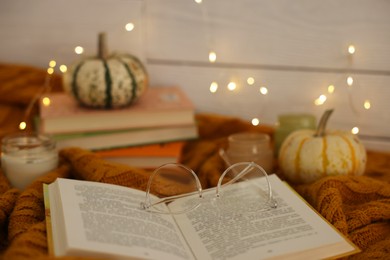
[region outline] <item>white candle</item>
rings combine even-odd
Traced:
[[[7,136],[2,141],[2,150],[1,161],[3,170],[8,179],[14,187],[22,190],[31,183],[38,177],[54,169],[58,166],[58,154],[55,148],[55,143],[49,136],[41,135],[33,135],[19,134],[17,135]]]

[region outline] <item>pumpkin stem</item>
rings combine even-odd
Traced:
[[[107,59],[108,55],[108,51],[107,42],[106,33],[104,32],[100,32],[98,36],[98,58],[103,59]]]
[[[327,109],[322,116],[318,125],[314,136],[316,137],[320,137],[324,135],[325,133],[326,126],[329,118],[333,111],[333,109]]]

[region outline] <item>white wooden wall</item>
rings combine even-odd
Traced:
[[[87,56],[96,54],[97,32],[104,31],[108,32],[110,50],[133,53],[143,60],[148,70],[152,86],[180,85],[194,102],[198,112],[212,112],[238,116],[246,119],[259,118],[262,123],[276,124],[278,114],[296,112],[310,112],[319,117],[326,108],[336,108],[328,127],[348,130],[355,126],[359,127],[362,139],[371,147],[390,150],[390,0],[204,0],[200,5],[191,0],[1,0],[0,5],[0,62],[29,64],[47,68],[48,61],[54,59],[60,64],[69,64],[81,58],[73,52],[75,46],[83,46]],[[322,94],[326,94],[328,98],[322,107],[314,105],[314,100]],[[208,62],[208,54],[211,49],[217,53],[217,61],[213,63]],[[237,83],[236,91],[230,91],[225,87],[231,80]],[[216,93],[211,93],[209,88],[212,81],[217,82],[219,87]],[[129,22],[134,23],[135,29],[128,33],[123,27]],[[346,49],[352,43],[356,48],[355,54],[349,55]],[[266,96],[259,93],[259,86],[266,86],[269,92]],[[353,76],[354,83],[350,88],[346,83],[347,76]],[[335,87],[335,92],[329,95],[326,88],[332,83]],[[255,85],[249,85],[245,82],[249,76],[255,79]],[[365,109],[363,105],[366,100],[370,101],[371,109]]]

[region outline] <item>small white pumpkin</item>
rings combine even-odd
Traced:
[[[148,76],[145,68],[138,58],[129,54],[116,54],[108,55],[106,44],[106,36],[102,32],[99,36],[99,53],[97,57],[90,57],[82,60],[70,67],[63,77],[64,88],[75,97],[75,98],[81,105],[94,108],[115,108],[128,106],[135,102],[145,91],[148,86]]]
[[[310,183],[319,179],[325,176],[338,175],[363,175],[366,164],[366,150],[356,135],[342,131],[325,131],[325,127],[328,119],[333,110],[327,110],[321,120],[317,130],[297,130],[289,135],[282,144],[279,155],[279,166],[286,179],[292,183]]]

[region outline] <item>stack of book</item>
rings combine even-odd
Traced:
[[[152,167],[165,162],[171,162],[178,158],[185,140],[194,139],[198,137],[197,127],[195,121],[195,110],[192,102],[179,87],[156,87],[149,89],[136,103],[124,108],[107,110],[81,107],[72,96],[66,93],[52,93],[45,96],[50,100],[49,105],[44,105],[44,102],[40,102],[40,116],[37,124],[40,132],[52,135],[57,142],[57,148],[61,148],[75,146],[95,151],[101,156],[109,159],[139,166],[148,166]]]

